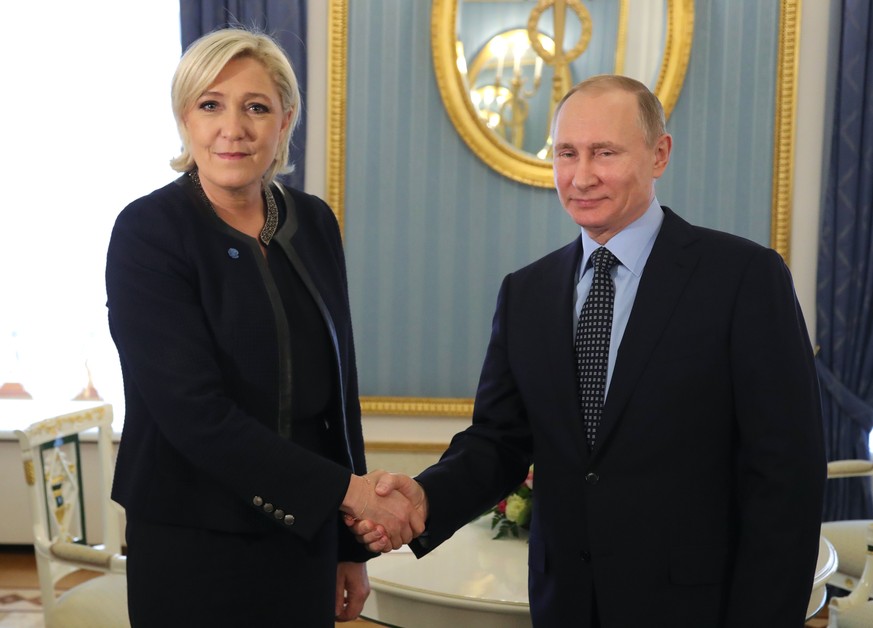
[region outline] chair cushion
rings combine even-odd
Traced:
[[[849,520],[845,521],[826,522],[822,524],[821,534],[831,542],[836,550],[839,564],[838,571],[859,579],[865,566],[867,551],[867,532],[870,520]]]
[[[124,628],[130,626],[127,607],[126,576],[111,574],[94,578],[72,588],[59,597],[54,608],[46,615],[46,628]]]

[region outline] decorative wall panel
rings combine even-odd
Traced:
[[[507,273],[570,241],[579,231],[562,210],[553,190],[524,186],[495,173],[470,152],[449,121],[437,89],[431,60],[430,3],[422,0],[330,0],[347,29],[331,27],[344,38],[346,65],[343,89],[332,106],[344,109],[344,128],[332,130],[342,151],[331,150],[333,172],[345,170],[340,189],[328,195],[343,218],[361,390],[367,410],[410,413],[470,412],[468,399],[475,391],[500,280]],[[696,2],[694,46],[683,89],[667,127],[675,137],[672,163],[657,187],[658,199],[692,222],[742,235],[764,244],[771,243],[774,145],[780,2]]]

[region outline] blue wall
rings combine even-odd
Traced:
[[[521,185],[492,171],[468,149],[448,119],[435,82],[430,43],[430,3],[422,0],[350,0],[349,11],[345,210],[345,236],[362,394],[421,397],[472,397],[488,338],[497,290],[503,275],[574,239],[579,230],[562,210],[554,191]],[[659,200],[693,222],[742,235],[763,243],[769,243],[775,89],[779,3],[754,0],[696,3],[694,47],[683,91],[667,127],[675,137],[672,163],[657,187]]]

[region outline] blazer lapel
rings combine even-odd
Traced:
[[[665,218],[645,267],[627,326],[619,348],[598,434],[598,444],[595,448],[595,456],[603,450],[653,351],[659,340],[698,261],[698,255],[689,245],[697,238],[690,225],[664,206]]]
[[[286,218],[274,237],[311,295],[325,322],[330,340],[334,351],[341,413],[343,442],[350,468],[355,469],[355,463],[349,438],[346,411],[347,403],[346,396],[346,383],[344,379],[344,361],[336,324],[330,305],[334,306],[335,311],[342,312],[342,308],[336,307],[336,295],[332,295],[330,290],[319,291],[318,272],[311,273],[294,244],[294,238],[297,233],[299,225],[296,206],[292,197],[282,185],[277,183],[277,188],[282,195],[286,211]],[[333,298],[332,304],[324,300]],[[310,263],[316,263],[310,259]]]

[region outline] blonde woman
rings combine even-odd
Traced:
[[[241,29],[224,29],[195,41],[182,57],[173,81],[171,100],[184,150],[171,164],[183,174],[175,181],[130,204],[118,217],[109,246],[106,275],[110,326],[120,357],[125,386],[126,412],[112,496],[127,509],[129,611],[133,626],[328,626],[358,616],[369,591],[365,562],[372,555],[356,544],[341,518],[385,515],[398,543],[420,533],[424,523],[402,497],[378,498],[366,473],[344,257],[337,222],[323,200],[277,184],[274,176],[288,169],[288,142],[301,108],[295,75],[283,51],[269,36]]]

